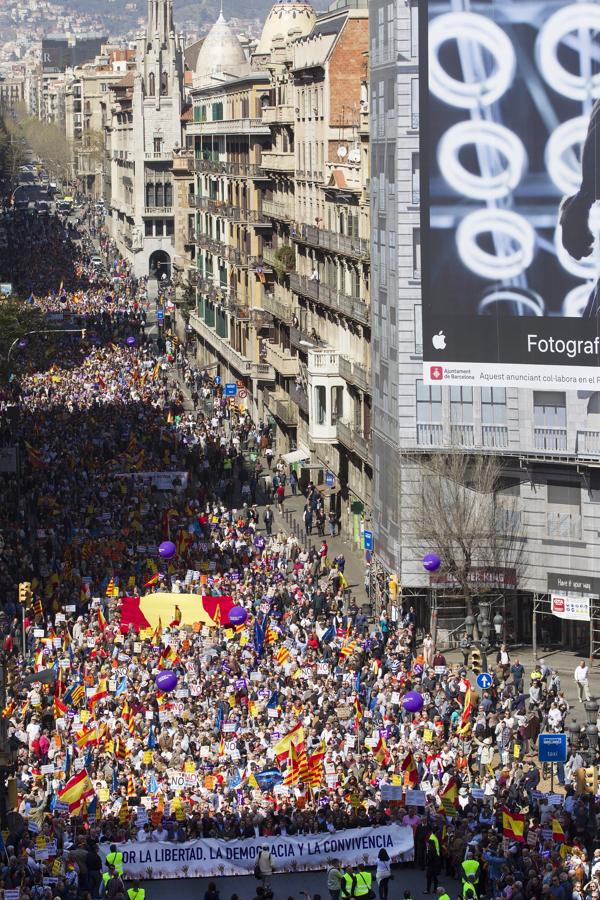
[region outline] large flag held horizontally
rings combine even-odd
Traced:
[[[82,771],[69,780],[65,786],[58,793],[59,798],[62,802],[67,803],[71,814],[76,815],[85,801],[89,798],[95,795],[93,785],[86,769],[82,769]]]
[[[524,842],[524,830],[525,818],[524,814],[509,811],[505,806],[502,810],[502,818],[503,836],[519,842]]]
[[[285,761],[288,757],[291,745],[305,747],[305,736],[302,724],[299,723],[280,739],[274,746],[274,752],[279,762]]]

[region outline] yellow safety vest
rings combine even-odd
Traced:
[[[434,834],[432,833],[429,837],[429,841],[433,843],[435,847],[437,855],[439,856],[440,854],[440,846],[438,837]]]
[[[129,900],[145,900],[145,889],[141,888],[136,889],[130,888],[127,892]]]
[[[451,900],[450,896],[446,893],[445,893],[439,896],[438,900]]]
[[[477,900],[478,896],[477,891],[475,887],[471,882],[467,881],[463,881],[462,892],[462,896],[463,900]]]
[[[356,873],[355,878],[354,895],[355,897],[364,896],[370,892],[372,881],[372,874],[365,870]]]
[[[353,876],[349,873],[345,873],[343,877],[343,890],[342,892],[345,897],[352,897]]]
[[[479,879],[479,872],[480,866],[479,862],[473,859],[466,859],[461,863],[462,875],[462,879],[465,880],[469,879],[469,876],[473,876],[473,883],[477,883]]]
[[[112,852],[107,855],[106,860],[107,864],[111,864],[114,865],[115,871],[120,877],[124,871],[123,858],[123,854],[119,852]]]

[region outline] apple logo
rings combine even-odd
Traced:
[[[446,348],[446,338],[444,333],[441,329],[438,333],[433,335],[432,340],[433,347],[437,350],[442,350]]]

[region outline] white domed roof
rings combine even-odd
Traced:
[[[199,84],[208,84],[214,80],[222,81],[241,76],[247,73],[249,69],[248,62],[241,43],[221,13],[204,40],[198,55],[195,72]]]
[[[255,53],[258,55],[271,53],[273,41],[283,35],[286,41],[306,36],[312,31],[316,18],[316,13],[312,5],[306,0],[278,0],[271,9],[265,22],[260,40]]]

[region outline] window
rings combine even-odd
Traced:
[[[335,425],[339,419],[343,418],[343,402],[344,390],[343,386],[333,386],[331,389],[331,424]]]
[[[536,427],[557,428],[566,428],[566,394],[562,392],[544,392],[534,391],[534,424]]]
[[[442,390],[440,386],[432,385],[426,385],[419,379],[416,383],[417,423],[417,444],[434,445],[441,444],[443,435],[442,416]]]
[[[212,104],[212,121],[223,121],[223,102],[216,102]]]
[[[559,483],[549,483],[547,485],[547,535],[552,538],[568,540],[581,540],[581,493],[579,484]]]
[[[165,234],[168,236],[172,236],[174,233],[174,220],[172,219],[167,219],[165,222]]]
[[[315,420],[317,425],[324,425],[326,420],[326,389],[324,385],[317,385],[315,388]]]
[[[165,70],[161,74],[160,91],[162,97],[168,95],[168,74]]]
[[[145,220],[145,236],[148,237],[152,237],[153,235],[153,223],[151,219],[147,219],[149,220]]]
[[[412,235],[413,241],[413,276],[416,281],[421,278],[421,251],[420,228],[413,229]]]
[[[487,425],[496,425],[505,426],[507,419],[506,394],[506,389],[501,387],[483,387],[481,390],[481,405],[482,403],[481,416],[482,424]]]
[[[419,41],[418,28],[418,7],[416,2],[413,2],[410,8],[411,47],[410,52],[412,58],[418,57],[418,45]]]
[[[163,220],[159,219],[158,218],[155,222],[155,234],[158,238],[163,236]]]
[[[472,387],[462,386],[451,386],[450,391],[450,415],[452,423],[473,425],[473,391]]]
[[[156,184],[155,189],[156,207],[164,207],[164,185],[160,182]]]
[[[173,191],[172,184],[169,182],[164,185],[164,203],[165,207],[171,207],[173,204]]]
[[[153,148],[154,154],[160,154],[162,151],[162,138],[156,136],[153,140]]]
[[[148,96],[154,97],[156,93],[155,74],[151,72],[148,78]]]
[[[411,81],[411,128],[418,131],[420,122],[419,117],[419,82],[418,78],[413,78]]]
[[[152,207],[155,205],[154,198],[154,187],[153,183],[146,183],[146,207]]]
[[[422,355],[423,349],[422,320],[422,308],[421,304],[416,304],[413,311],[414,319],[415,350],[415,354],[418,356]]]
[[[420,201],[420,154],[417,152],[412,154],[412,163],[411,167],[412,173],[412,195],[411,199],[413,205],[419,205]]]

